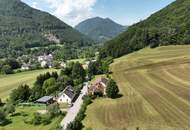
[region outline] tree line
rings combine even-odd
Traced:
[[[55,95],[64,90],[68,85],[72,85],[77,94],[77,92],[79,92],[85,79],[86,73],[82,66],[79,62],[75,62],[77,63],[72,63],[68,64],[68,66],[62,70],[60,74],[56,72],[41,74],[37,77],[33,87],[29,87],[28,85],[24,84],[15,89],[10,93],[8,101],[7,101],[5,105],[0,99],[0,125],[6,124],[7,120],[7,116],[9,113],[12,114],[15,112],[15,106],[20,104],[21,103],[32,102],[44,96],[51,95]],[[42,124],[47,124],[51,119],[60,114],[59,106],[55,103],[48,106],[48,112],[49,112],[46,116],[42,116],[36,113],[34,113],[33,119],[29,120],[26,120],[25,123],[37,125]]]
[[[100,53],[101,57],[105,57],[110,56],[116,58],[129,53],[136,51],[145,47],[149,46],[153,48],[160,46],[171,45],[181,45],[190,44],[190,31],[189,27],[190,23],[189,17],[190,19],[190,14],[188,13],[188,9],[190,9],[190,5],[189,1],[185,0],[176,0],[175,2],[163,9],[152,15],[147,19],[131,26],[129,27],[127,31],[121,34],[115,38],[105,43]]]

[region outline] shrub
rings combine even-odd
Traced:
[[[10,103],[7,103],[5,107],[5,110],[7,114],[13,114],[15,112],[15,108],[14,104]]]
[[[25,124],[33,124],[33,121],[32,123],[33,119],[28,118],[24,118],[23,121]]]
[[[6,121],[6,115],[5,111],[1,108],[0,109],[0,125],[3,125]]]
[[[0,97],[0,106],[3,106],[3,103]]]
[[[26,118],[22,121],[24,121],[24,123],[28,124],[37,125],[44,124],[42,125],[47,125],[51,123],[51,116],[48,114],[44,115],[40,115],[42,114],[36,112],[36,114],[35,112],[32,119],[30,118]]]
[[[54,104],[50,104],[47,109],[49,114],[50,114],[51,119],[52,118],[59,115],[61,112],[59,105],[60,104],[55,103]]]
[[[13,74],[13,72],[12,68],[8,65],[4,65],[1,70],[3,74]]]
[[[47,125],[51,123],[51,115],[49,114],[47,114],[43,116],[42,117],[41,123],[44,123],[42,124]]]
[[[42,120],[42,118],[40,114],[38,113],[34,113],[34,116],[32,120],[32,124],[36,125],[40,125]]]

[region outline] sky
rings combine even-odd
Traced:
[[[21,0],[34,8],[44,11],[48,12],[53,15],[54,15],[66,23],[72,26],[74,26],[83,21],[89,18],[96,17],[110,18],[120,24],[125,25],[131,25],[140,21],[141,20],[145,19],[151,15],[152,14],[166,6],[172,2],[176,1],[174,0]]]

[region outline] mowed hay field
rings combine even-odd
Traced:
[[[147,48],[139,51],[120,58],[115,60],[111,67],[113,73],[113,77],[119,85],[120,92],[123,96],[121,98],[110,100],[112,99],[102,99],[104,98],[97,99],[87,108],[86,117],[83,122],[86,128],[90,127],[94,130],[122,130],[123,128],[127,128],[127,130],[134,130],[139,127],[143,130],[190,130],[190,46],[168,46],[166,47],[160,47],[155,49],[151,49]]]
[[[37,70],[24,72],[8,75],[0,75],[0,98],[2,99],[6,99],[12,90],[16,88],[20,85],[22,84],[26,84],[30,85],[31,88],[33,84],[34,83],[37,76],[41,74],[43,74],[47,72],[57,71],[53,69],[45,69],[43,70]]]

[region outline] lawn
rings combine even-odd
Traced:
[[[48,72],[57,71],[53,69],[42,69],[44,70],[40,70],[28,71],[19,73],[8,75],[0,75],[0,98],[5,99],[6,99],[12,90],[16,88],[20,85],[22,84],[26,84],[30,85],[31,88],[32,86],[35,81],[36,77],[40,74],[42,74]]]
[[[85,58],[83,59],[76,59],[68,60],[68,62],[78,62],[82,64],[84,63],[86,59]]]
[[[190,130],[190,61],[190,46],[168,46],[166,47],[161,47],[154,49],[147,48],[117,59],[114,62],[111,66],[112,74],[113,77],[116,81],[119,86],[120,92],[123,96],[117,99],[113,99],[100,98],[95,100],[92,104],[88,106],[86,113],[86,117],[83,123],[87,129],[90,127],[94,130],[122,130],[123,128],[127,128],[127,130],[134,130],[139,127],[143,130]]]
[[[12,122],[9,124],[3,127],[0,127],[0,130],[48,130],[56,127],[60,122],[63,118],[63,116],[61,116],[54,118],[50,124],[46,125],[38,125],[36,126],[28,124],[25,124],[24,121],[25,120],[29,118],[32,118],[33,117],[33,113],[37,112],[37,110],[45,110],[46,108],[46,106],[44,105],[36,105],[32,106],[20,106],[16,107],[16,109],[15,116],[9,116],[8,119],[10,119]]]

